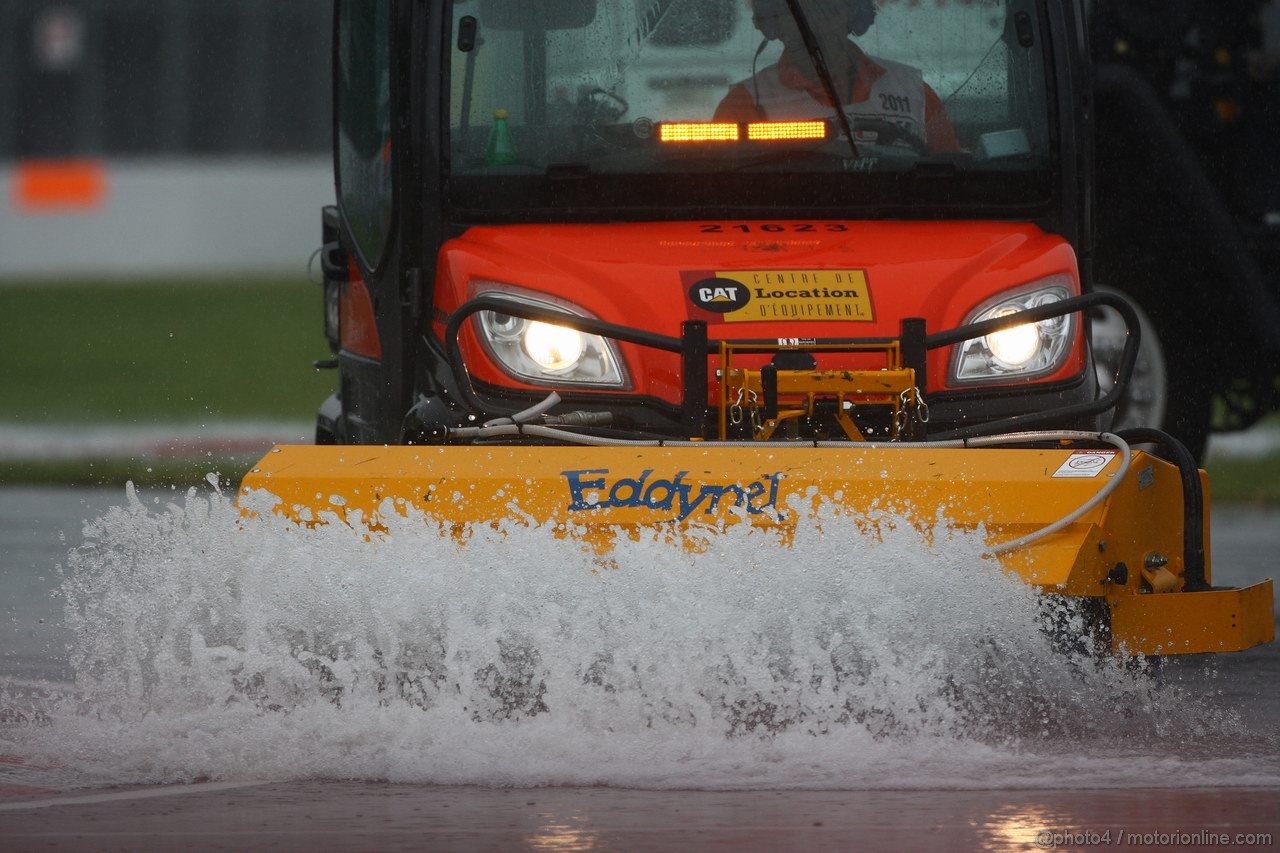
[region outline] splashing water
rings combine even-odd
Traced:
[[[389,514],[386,536],[338,523],[306,529],[266,513],[248,519],[221,493],[199,498],[192,490],[182,505],[150,513],[136,499],[88,525],[87,544],[71,552],[65,586],[74,686],[0,696],[0,709],[26,706],[21,723],[0,728],[0,750],[70,767],[81,784],[277,778],[344,778],[499,785],[586,784],[656,787],[997,787],[1152,784],[1278,784],[1275,735],[1252,732],[1233,713],[1183,685],[1160,683],[1145,670],[1064,646],[1045,632],[1046,619],[1082,632],[1083,615],[1047,601],[982,557],[983,537],[938,525],[926,536],[890,515],[857,519],[828,514],[800,526],[789,545],[745,524],[731,526],[694,552],[657,534],[622,543],[604,560],[545,526],[474,527],[458,538],[429,521]]]

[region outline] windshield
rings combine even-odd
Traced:
[[[449,141],[452,203],[464,209],[749,206],[833,209],[852,204],[1031,203],[1044,197],[1053,156],[1049,98],[1037,5],[1029,0],[799,0],[800,22],[784,0],[455,0],[450,86]]]

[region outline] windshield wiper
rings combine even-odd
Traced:
[[[552,180],[579,180],[591,177],[594,173],[590,165],[584,162],[577,163],[554,163],[547,166],[544,173],[545,177]]]
[[[798,28],[812,63],[826,93],[832,104],[838,122],[848,139],[853,158],[860,157],[856,144],[852,128],[843,107],[842,99],[838,96],[833,80],[816,38],[805,15],[800,9],[799,0],[786,0],[787,6]]]
[[[748,171],[758,167],[791,164],[799,162],[832,163],[850,163],[847,153],[818,149],[793,149],[766,152],[725,167],[725,171]]]
[[[926,177],[944,177],[958,174],[961,170],[959,165],[960,161],[956,159],[939,157],[926,157],[915,160],[906,171],[910,174]]]

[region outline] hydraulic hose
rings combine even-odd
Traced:
[[[1152,162],[1158,162],[1165,175],[1194,208],[1196,228],[1191,232],[1202,237],[1203,245],[1220,271],[1220,280],[1232,284],[1241,304],[1249,306],[1242,319],[1265,348],[1280,349],[1280,308],[1267,275],[1250,250],[1229,207],[1201,164],[1201,160],[1174,122],[1150,83],[1134,70],[1116,63],[1102,63],[1095,68],[1095,85],[1100,96],[1120,105],[1140,131],[1143,144],[1153,148]]]
[[[535,405],[507,417],[492,419],[483,424],[484,428],[502,425],[524,423],[538,417],[559,403],[562,399],[557,392],[552,391],[548,396]]]
[[[1130,446],[1120,436],[1110,433],[1078,433],[1078,437],[1086,437],[1106,442],[1118,448],[1122,454],[1121,466],[1117,472],[1087,501],[1076,509],[1056,521],[1029,534],[994,547],[985,552],[984,556],[993,556],[1019,549],[1059,531],[1091,511],[1110,495],[1120,484],[1128,470],[1132,456]],[[988,439],[968,439],[968,446],[974,447],[1005,443],[1022,443],[1017,440],[1017,433],[1004,436],[993,436]],[[1000,440],[1015,439],[1011,442]]]
[[[1205,591],[1211,588],[1207,582],[1206,556],[1203,531],[1204,509],[1204,495],[1196,459],[1182,443],[1166,432],[1153,428],[1138,427],[1119,431],[1120,436],[1132,443],[1154,443],[1166,450],[1179,471],[1183,495],[1183,509],[1184,591]]]

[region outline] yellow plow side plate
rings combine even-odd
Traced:
[[[1131,654],[1185,654],[1238,651],[1275,640],[1275,622],[1272,609],[1273,597],[1273,580],[1269,579],[1245,588],[1128,596],[1111,602],[1113,649]]]

